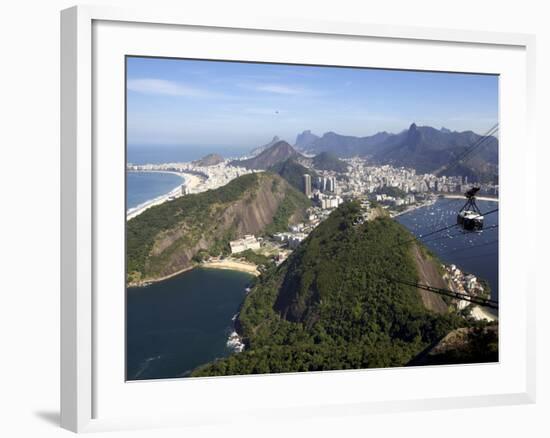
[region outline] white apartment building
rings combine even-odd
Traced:
[[[242,239],[238,239],[230,242],[231,252],[233,254],[239,253],[245,251],[249,249],[253,250],[254,249],[260,249],[260,243],[254,235],[245,235]]]

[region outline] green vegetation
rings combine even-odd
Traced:
[[[244,175],[217,189],[185,196],[151,208],[127,222],[127,283],[138,283],[145,280],[161,277],[191,266],[211,256],[226,256],[230,253],[229,241],[249,233],[271,233],[288,228],[289,222],[302,220],[310,201],[302,194],[296,191],[278,175],[264,172]]]
[[[238,328],[247,347],[245,351],[203,366],[194,371],[194,376],[269,373],[398,366],[406,365],[422,351],[456,328],[465,325],[464,320],[455,314],[439,315],[425,309],[415,288],[392,282],[391,277],[411,281],[417,281],[417,272],[410,245],[396,244],[410,239],[410,234],[398,223],[385,216],[356,226],[354,221],[361,213],[359,203],[351,202],[342,205],[311,233],[284,264],[271,268],[256,280],[254,287],[243,303],[238,320]]]
[[[243,260],[253,263],[259,267],[262,266],[266,268],[274,264],[273,259],[262,254],[258,254],[250,249],[237,254],[236,257]]]
[[[127,222],[126,230],[127,234],[126,240],[127,246],[127,272],[131,275],[137,275],[134,273],[147,273],[148,269],[147,263],[156,238],[162,233],[166,233],[185,220],[186,233],[183,237],[184,243],[190,244],[199,239],[205,227],[211,225],[215,217],[212,213],[220,206],[234,202],[242,197],[244,193],[249,192],[257,188],[258,184],[258,174],[249,174],[233,180],[225,186],[216,190],[211,190],[198,194],[184,196],[172,201],[151,208]]]
[[[453,364],[495,362],[499,360],[498,347],[498,325],[494,323],[481,322],[472,320],[470,321],[471,327],[468,329],[460,329],[450,334],[449,339],[445,339],[438,345],[424,352],[412,361],[411,365],[430,365]]]
[[[307,174],[311,176],[312,180],[319,175],[314,171],[303,166],[291,158],[285,161],[280,162],[271,167],[268,171],[278,174],[297,190],[303,193],[304,191],[304,182],[303,175]]]
[[[311,201],[304,195],[292,189],[288,189],[285,194],[285,197],[278,207],[273,217],[273,221],[265,229],[265,234],[272,235],[278,232],[283,232],[288,230],[289,223],[292,223],[292,217],[298,208],[304,210],[311,205]]]
[[[347,164],[341,160],[335,155],[329,152],[322,152],[313,158],[313,166],[315,169],[322,170],[332,171],[340,173],[345,173],[347,170]]]

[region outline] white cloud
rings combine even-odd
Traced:
[[[257,90],[266,92],[278,94],[293,95],[303,94],[304,90],[302,89],[288,86],[279,84],[266,84],[264,85],[260,85],[256,87]]]
[[[214,93],[173,81],[158,79],[145,78],[143,79],[131,79],[127,81],[127,89],[131,91],[147,94],[167,95],[172,96],[197,97],[216,97]]]
[[[290,95],[301,95],[308,94],[308,90],[299,87],[277,83],[259,83],[251,82],[245,83],[236,84],[242,88],[255,91],[260,92],[283,95],[289,96]]]

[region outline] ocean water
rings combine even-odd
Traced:
[[[133,208],[145,202],[153,199],[157,197],[168,193],[184,183],[184,178],[172,173],[152,172],[126,172],[127,183],[126,198],[127,205],[127,209]]]
[[[233,146],[226,146],[212,145],[206,146],[184,145],[128,145],[127,150],[127,162],[134,164],[153,164],[177,162],[188,162],[197,160],[211,153],[215,153],[220,155],[225,158],[237,158],[247,154],[254,147],[241,145]]]
[[[462,270],[483,279],[487,280],[490,286],[492,299],[499,300],[499,288],[498,221],[498,211],[484,217],[484,229],[479,232],[466,232],[457,227],[427,237],[420,240],[446,264],[454,264]],[[397,220],[411,231],[416,237],[455,223],[457,213],[463,205],[465,201],[450,199],[438,199],[434,205],[417,209],[409,213],[399,216]],[[488,201],[476,201],[482,213],[498,208],[498,202]]]
[[[198,366],[222,357],[229,355],[232,351],[226,344],[233,327],[233,318],[237,313],[246,293],[245,289],[250,283],[253,277],[243,272],[224,270],[197,268],[167,280],[141,288],[128,288],[127,295],[127,380],[157,379],[183,377]]]

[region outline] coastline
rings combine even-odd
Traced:
[[[463,200],[465,196],[461,195],[451,194],[445,194],[441,193],[439,194],[434,194],[436,197],[432,200],[424,202],[421,204],[415,205],[395,214],[391,215],[392,218],[395,218],[405,214],[410,213],[418,209],[430,206],[434,204],[438,199],[455,199]],[[500,202],[498,197],[493,198],[493,197],[476,196],[476,199],[481,201]]]
[[[199,267],[215,269],[233,270],[247,273],[257,277],[260,273],[257,268],[257,266],[251,263],[233,260],[221,260],[219,261],[209,261],[201,263]]]
[[[428,207],[436,203],[437,198],[432,200],[426,201],[420,204],[415,205],[411,206],[404,210],[395,214],[389,216],[392,218],[395,218],[405,214],[410,213],[421,208],[423,208]]]
[[[465,199],[464,196],[465,195],[447,194],[442,193],[437,195],[438,196],[447,199],[461,199],[461,200]],[[499,202],[499,198],[497,197],[481,196],[476,196],[475,199],[480,201]]]
[[[145,287],[154,283],[157,283],[172,278],[181,274],[192,270],[196,268],[217,269],[238,271],[247,273],[256,277],[260,275],[256,265],[251,263],[232,260],[223,260],[219,261],[213,261],[203,262],[199,264],[195,264],[186,268],[180,270],[168,275],[161,277],[144,281],[138,284],[127,284],[126,288]]]
[[[153,279],[146,280],[139,283],[127,283],[126,287],[129,288],[135,288],[146,287],[149,285],[163,281],[171,278],[183,273],[191,270],[199,266],[195,265],[192,265],[192,266],[185,268],[168,275],[161,277]]]
[[[486,320],[490,322],[497,321],[498,321],[498,316],[495,315],[489,312],[485,309],[478,305],[474,305],[471,311],[472,318],[473,317],[477,320]]]
[[[147,201],[135,207],[128,209],[126,213],[126,219],[127,221],[138,216],[151,207],[162,204],[174,197],[179,197],[182,195],[181,190],[181,185],[179,185],[169,192]],[[139,173],[164,173],[173,174],[181,177],[183,181],[182,183],[191,191],[201,184],[200,178],[196,175],[184,172],[164,171],[148,170],[146,171],[128,171],[126,172]]]

